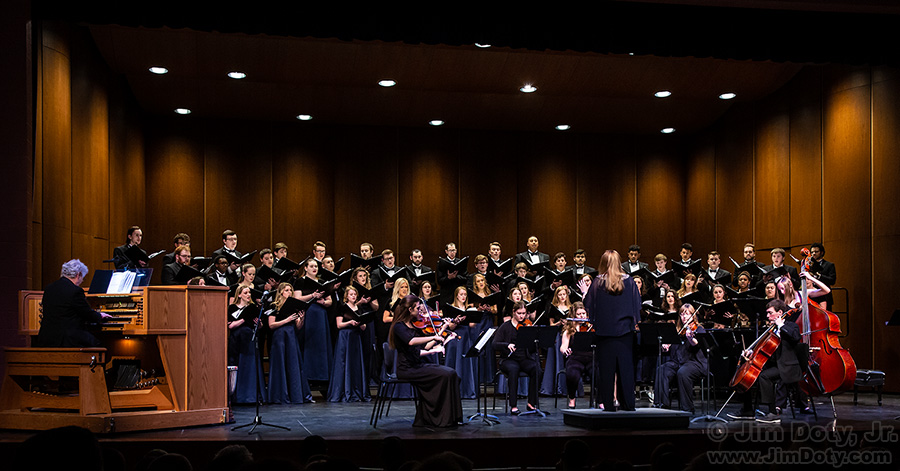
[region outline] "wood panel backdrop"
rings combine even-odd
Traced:
[[[900,75],[895,69],[808,66],[780,91],[760,102],[735,105],[711,128],[695,136],[617,136],[558,133],[491,132],[454,129],[329,126],[141,115],[122,80],[108,71],[88,38],[62,26],[43,30],[37,71],[38,94],[34,174],[32,287],[37,289],[56,278],[61,262],[78,256],[96,270],[122,240],[129,225],[142,226],[147,250],[171,249],[171,237],[180,230],[191,234],[193,254],[208,254],[221,245],[221,231],[230,227],[239,234],[239,249],[247,251],[286,241],[293,259],[301,260],[317,239],[327,242],[329,252],[340,257],[356,251],[363,240],[398,252],[398,262],[405,263],[409,250],[419,247],[432,267],[447,241],[457,242],[463,255],[486,253],[490,241],[500,241],[505,257],[522,250],[527,236],[538,235],[544,252],[587,250],[592,265],[607,247],[624,252],[630,243],[640,243],[647,263],[659,251],[674,256],[683,240],[693,242],[698,257],[713,249],[740,260],[743,243],[756,242],[761,261],[768,261],[767,249],[781,245],[799,256],[799,248],[821,240],[838,271],[838,308],[850,312],[842,315],[848,345],[859,366],[887,370],[889,390],[900,390],[896,332],[883,324],[900,305],[894,292],[899,282],[894,251],[900,241],[899,178]]]

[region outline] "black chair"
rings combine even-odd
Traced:
[[[506,373],[501,372],[498,367],[497,375],[496,373],[495,378],[495,386],[494,384],[495,392],[499,387],[501,375],[505,379],[507,379]],[[504,413],[508,413],[509,403],[509,390],[507,387],[507,390],[503,397],[504,397]],[[524,372],[520,372],[518,376],[520,378],[529,378],[529,381],[534,381],[535,379],[530,375]],[[496,393],[493,395],[492,406],[492,410],[496,410],[496,399],[497,395]],[[527,388],[525,392],[525,397],[527,397]]]
[[[384,360],[384,369],[377,394],[373,399],[373,409],[369,424],[376,428],[378,420],[382,415],[388,416],[394,393],[397,385],[402,384],[409,384],[413,390],[413,398],[417,408],[417,401],[418,391],[415,385],[411,382],[398,379],[396,374],[397,352],[389,346],[388,342],[383,342]],[[387,403],[387,408],[385,411],[385,403]]]

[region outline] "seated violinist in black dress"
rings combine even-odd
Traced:
[[[518,329],[524,321],[528,314],[524,302],[520,301],[513,305],[512,318],[500,326],[495,334],[492,344],[494,350],[500,352],[501,359],[500,369],[507,376],[510,415],[519,415],[519,410],[517,406],[519,372],[525,372],[533,379],[529,381],[528,402],[528,410],[533,410],[536,402],[539,384],[536,377],[538,365],[528,354],[526,347],[517,348],[516,342]]]
[[[393,318],[388,338],[390,346],[398,351],[397,378],[408,381],[417,387],[419,394],[414,426],[427,426],[442,427],[455,426],[461,423],[463,415],[460,394],[460,378],[453,369],[440,365],[424,362],[421,357],[442,352],[444,339],[441,335],[427,336],[420,336],[419,331],[412,324],[421,306],[418,297],[408,294],[399,303]]]
[[[584,371],[589,370],[593,375],[593,355],[591,351],[577,351],[572,349],[574,336],[579,332],[593,332],[593,327],[588,321],[588,314],[582,302],[573,302],[574,320],[565,320],[563,324],[560,351],[566,358],[565,364],[568,404],[568,409],[574,409],[576,405],[576,395],[579,381],[582,377]]]

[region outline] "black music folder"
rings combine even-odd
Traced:
[[[351,268],[364,267],[371,273],[375,269],[381,264],[382,259],[382,255],[377,255],[372,257],[368,259],[365,259],[360,256],[356,254],[351,254]],[[337,269],[337,263],[336,266]]]

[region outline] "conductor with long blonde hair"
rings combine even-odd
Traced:
[[[598,382],[600,397],[606,411],[616,411],[614,389],[618,384],[622,410],[635,410],[634,385],[634,366],[633,347],[635,339],[635,328],[640,319],[641,296],[633,278],[622,272],[620,255],[615,250],[607,250],[601,258],[597,276],[588,290],[584,300],[597,336]]]

